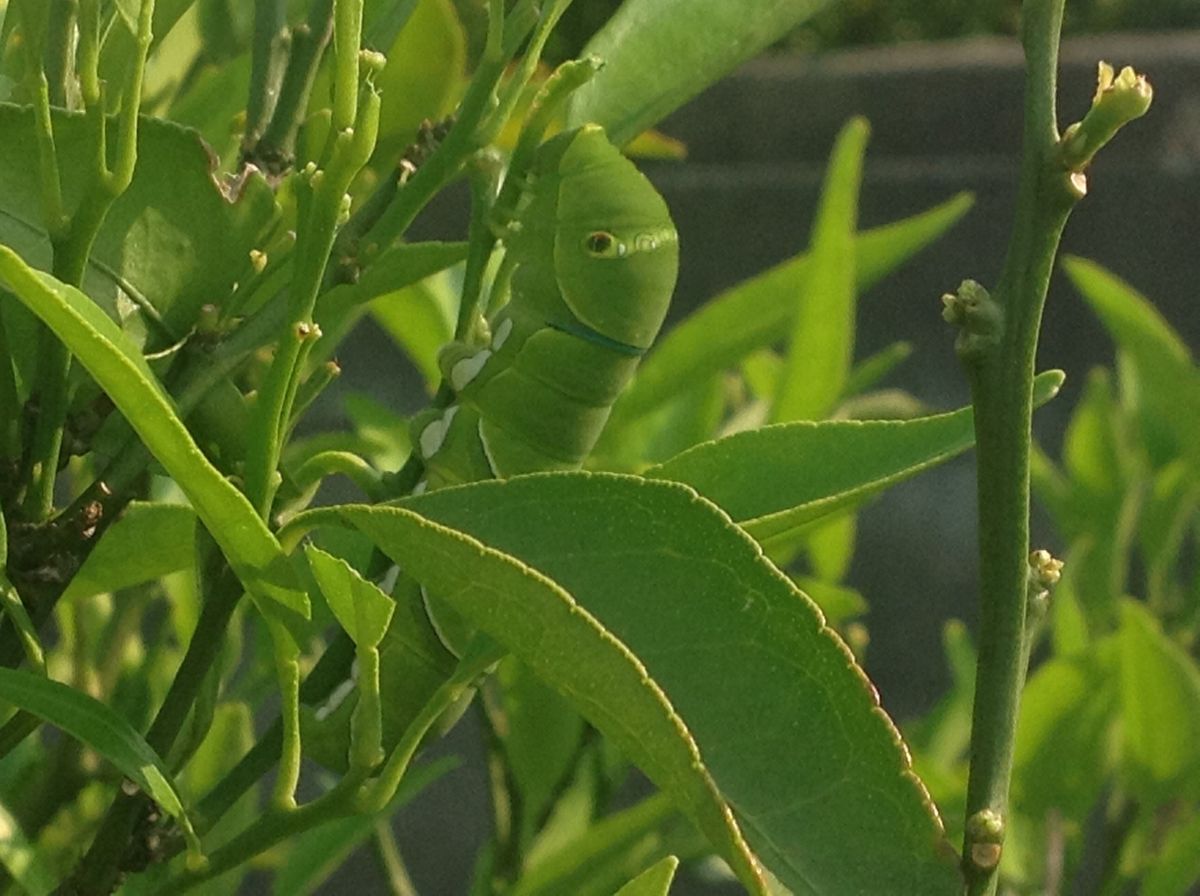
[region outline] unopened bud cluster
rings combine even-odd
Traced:
[[[963,280],[956,293],[948,293],[942,296],[943,308],[942,316],[948,322],[958,327],[960,331],[955,344],[956,351],[964,361],[977,360],[990,348],[999,342],[1003,325],[1002,309],[985,288],[975,280]]]
[[[1090,162],[1097,151],[1111,140],[1121,127],[1145,114],[1151,105],[1153,90],[1146,78],[1127,66],[1118,73],[1107,62],[1099,62],[1097,88],[1091,107],[1083,120],[1067,128],[1058,144],[1063,165],[1071,172],[1081,172]]]

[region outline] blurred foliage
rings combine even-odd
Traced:
[[[1020,0],[841,0],[831,3],[777,45],[778,49],[824,50],[916,40],[941,40],[989,34],[1014,34],[1017,28]],[[1066,6],[1064,35],[1119,30],[1154,30],[1200,26],[1200,5],[1193,0],[1075,0]],[[564,59],[580,53],[587,40],[620,5],[620,0],[577,0],[564,17],[546,54],[551,58]],[[483,22],[482,5],[475,0],[456,0],[466,19]]]

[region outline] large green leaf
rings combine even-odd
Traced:
[[[154,800],[166,812],[178,820],[186,834],[194,842],[192,826],[163,761],[127,721],[98,700],[59,682],[22,670],[0,669],[0,698],[58,728],[91,748],[110,762]]]
[[[839,135],[830,160],[810,242],[809,269],[802,293],[792,298],[797,305],[781,378],[771,411],[770,422],[823,419],[842,397],[853,361],[857,296],[854,247],[862,169],[869,128],[865,119],[857,118],[848,123]]]
[[[257,176],[248,178],[235,202],[230,203],[214,178],[210,154],[195,133],[162,120],[144,119],[139,123],[139,159],[132,184],[113,206],[97,238],[83,284],[84,290],[139,343],[146,334],[159,348],[188,334],[203,304],[221,300],[250,271],[248,254],[274,213],[274,199],[264,181]],[[38,152],[30,109],[0,103],[0,242],[13,248],[33,267],[50,270],[50,247],[43,222],[37,168]],[[70,210],[80,201],[92,153],[87,123],[81,116],[55,113],[54,124],[65,203]]]
[[[763,886],[741,835],[704,766],[695,742],[660,688],[636,656],[555,583],[517,559],[481,544],[474,538],[401,507],[347,507],[340,510],[342,517],[365,533],[407,573],[436,591],[448,604],[506,646],[569,699],[597,726],[627,751],[693,817],[748,887],[761,894]]]
[[[190,507],[181,504],[132,502],[113,525],[106,531],[64,593],[64,599],[68,600],[129,587],[158,579],[173,572],[190,567],[194,562],[194,537],[196,514]]]
[[[610,428],[624,426],[709,376],[734,365],[756,349],[778,342],[789,330],[797,310],[796,296],[801,293],[810,275],[812,262],[808,254],[800,254],[715,297],[664,337],[640,366],[636,379],[614,407]],[[860,233],[855,240],[856,289],[863,292],[938,238],[968,211],[974,201],[969,194],[960,194],[940,205],[904,220]]]
[[[251,594],[270,598],[307,618],[309,611],[307,595],[295,589],[294,576],[281,547],[244,495],[212,465],[195,443],[167,395],[135,346],[110,318],[82,292],[26,265],[10,248],[0,245],[0,277],[14,294],[52,330],[106,392],[154,456],[179,485]]]
[[[647,471],[647,477],[687,483],[722,508],[745,529],[760,540],[788,532],[812,520],[856,503],[968,449],[974,442],[972,409],[968,407],[949,413],[910,420],[794,422],[747,431],[699,445]],[[1052,371],[1038,375],[1034,398],[1039,405],[1056,394],[1063,380],[1062,372]]]
[[[813,605],[723,513],[686,486],[611,475],[549,474],[447,489],[404,501],[403,508],[345,509],[341,512],[414,576],[524,660],[618,743],[697,821],[749,886],[755,879],[738,857],[736,820],[761,862],[798,894],[871,892],[949,894],[961,887],[952,854],[925,791],[912,773],[905,749],[861,670]]]
[[[622,145],[654,125],[679,106],[790,31],[822,7],[825,0],[693,0],[626,0],[607,24],[588,42],[583,54],[599,56],[606,66],[574,96],[568,112],[569,128],[591,121],[603,125],[614,144]]]

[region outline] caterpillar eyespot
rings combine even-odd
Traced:
[[[617,239],[613,234],[603,231],[598,231],[589,234],[584,241],[584,248],[591,255],[595,257],[607,258],[622,257],[627,254],[627,249],[624,243]]]

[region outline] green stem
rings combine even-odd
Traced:
[[[503,48],[504,21],[503,4],[492,2],[490,6],[489,35],[486,49],[458,110],[457,119],[445,139],[397,193],[392,203],[362,237],[364,265],[375,255],[406,233],[418,214],[433,197],[458,176],[468,158],[483,145],[481,123],[496,106],[496,90],[510,58]]]
[[[326,822],[353,812],[355,791],[361,783],[360,778],[348,774],[332,791],[303,806],[289,809],[272,808],[223,847],[215,851],[202,869],[186,872],[168,881],[158,892],[172,896],[186,891],[230,869],[238,866],[275,845]]]
[[[204,798],[197,807],[196,814],[201,830],[210,827],[226,813],[246,791],[265,775],[278,760],[282,743],[282,727],[278,719],[259,739],[251,750]],[[310,705],[324,700],[347,675],[354,657],[354,644],[344,633],[340,633],[323,655],[302,685],[300,694],[303,701]]]
[[[300,702],[300,686],[299,649],[295,646],[289,633],[283,631],[273,634],[278,679],[281,695],[281,745],[279,767],[272,796],[272,803],[275,808],[289,810],[296,807],[295,792],[299,782],[301,761]]]
[[[347,190],[372,153],[377,138],[380,98],[372,89],[362,103],[355,126],[335,133],[326,168],[313,171],[300,189],[312,190],[296,248],[296,262],[289,299],[290,320],[259,396],[246,461],[246,495],[264,518],[269,514],[277,484],[277,467],[298,386],[298,378],[309,350],[320,334],[311,319],[347,200]]]
[[[307,17],[307,22],[293,29],[290,38],[290,53],[276,103],[261,137],[246,154],[246,159],[260,165],[273,174],[281,174],[293,165],[297,135],[308,110],[309,99],[316,74],[333,31],[334,0],[314,0]]]
[[[255,0],[254,28],[252,41],[250,85],[246,113],[246,128],[243,140],[243,151],[247,152],[255,146],[271,118],[280,94],[280,88],[287,62],[289,39],[286,27],[286,0]]]
[[[466,694],[480,676],[502,659],[506,651],[483,635],[478,635],[467,649],[451,677],[442,684],[405,730],[377,778],[359,794],[356,803],[359,812],[380,812],[393,798],[418,748],[433,725]]]
[[[44,674],[46,670],[44,651],[38,638],[36,630],[16,590],[8,580],[3,569],[0,567],[0,610],[8,619],[17,632],[28,663],[35,671]],[[0,751],[0,756],[5,755]]]
[[[105,177],[105,187],[111,197],[109,204],[122,194],[131,183],[137,160],[138,127],[137,122],[142,96],[146,61],[153,41],[153,16],[156,0],[142,0],[139,15],[134,62],[126,83],[119,115],[119,134],[115,164]]]
[[[187,872],[169,882],[160,892],[173,894],[184,891],[246,861],[278,843],[332,819],[351,813],[381,813],[395,795],[412,756],[434,723],[458,701],[475,680],[503,656],[503,649],[482,639],[473,644],[451,678],[434,695],[405,731],[379,777],[367,783],[365,768],[352,768],[333,790],[313,802],[298,808],[274,808],[210,857],[204,869]],[[211,794],[199,807],[200,816],[207,820],[217,817],[212,811],[214,805]],[[233,773],[246,787],[258,778],[251,773],[239,774],[236,768]],[[220,802],[230,804],[238,798],[231,787]],[[269,751],[263,750],[261,755],[270,756]]]
[[[471,216],[468,234],[468,254],[466,260],[462,292],[455,329],[455,341],[470,340],[474,323],[478,318],[485,274],[497,241],[491,225],[499,175],[498,162],[490,153],[482,152],[475,155],[469,178],[471,190]]]
[[[389,819],[382,818],[376,821],[372,842],[375,854],[384,873],[389,891],[393,896],[418,896],[418,892],[407,871],[402,855]]]
[[[145,62],[152,39],[153,0],[143,0],[138,20],[137,51],[122,100],[119,138],[114,169],[107,168],[106,122],[98,75],[99,41],[99,16],[97,0],[84,0],[79,18],[81,34],[80,59],[81,90],[92,126],[94,168],[91,182],[61,239],[53,240],[53,274],[66,284],[81,287],[93,244],[114,201],[130,186],[137,159],[137,115],[140,106]],[[46,520],[53,508],[55,486],[69,399],[70,353],[48,329],[41,329],[41,350],[35,390],[38,413],[31,444],[28,477],[30,485],[22,508],[29,519]],[[43,190],[52,177],[44,168],[57,164],[56,155],[41,158]],[[42,122],[39,142],[43,148],[53,148],[53,136]],[[53,186],[45,200],[50,215],[57,215]],[[46,222],[51,233],[56,232],[60,222],[54,216]],[[39,119],[46,117],[44,109],[37,114]],[[75,19],[75,7],[72,3],[71,18]]]
[[[354,126],[357,119],[359,84],[359,58],[363,13],[363,0],[335,0],[334,21],[334,92],[332,112],[332,126],[335,134]]]
[[[981,612],[978,670],[974,707],[963,863],[969,895],[994,894],[998,883],[999,848],[1008,814],[1008,794],[1020,693],[1025,677],[1024,655],[1029,545],[1029,470],[1034,366],[1041,316],[1053,264],[1064,224],[1079,195],[1056,155],[1059,139],[1055,109],[1057,53],[1064,0],[1026,0],[1023,9],[1023,39],[1027,61],[1023,163],[1016,220],[1004,270],[994,298],[1004,318],[997,342],[968,360],[975,412],[981,572]]]
[[[7,483],[0,486],[0,507],[5,506],[12,497],[8,490],[16,480],[15,474],[21,452],[22,436],[22,420],[21,405],[11,347],[4,321],[0,316],[0,475]],[[7,293],[0,291],[0,302],[9,298]]]
[[[380,480],[379,473],[361,457],[350,452],[331,450],[316,454],[306,460],[293,476],[292,484],[297,491],[304,492],[330,475],[341,474],[351,479],[364,494],[370,497],[378,492]]]
[[[44,54],[44,68],[48,82],[50,102],[56,106],[66,109],[71,93],[70,86],[74,76],[74,37],[78,0],[49,0],[50,8]]]

